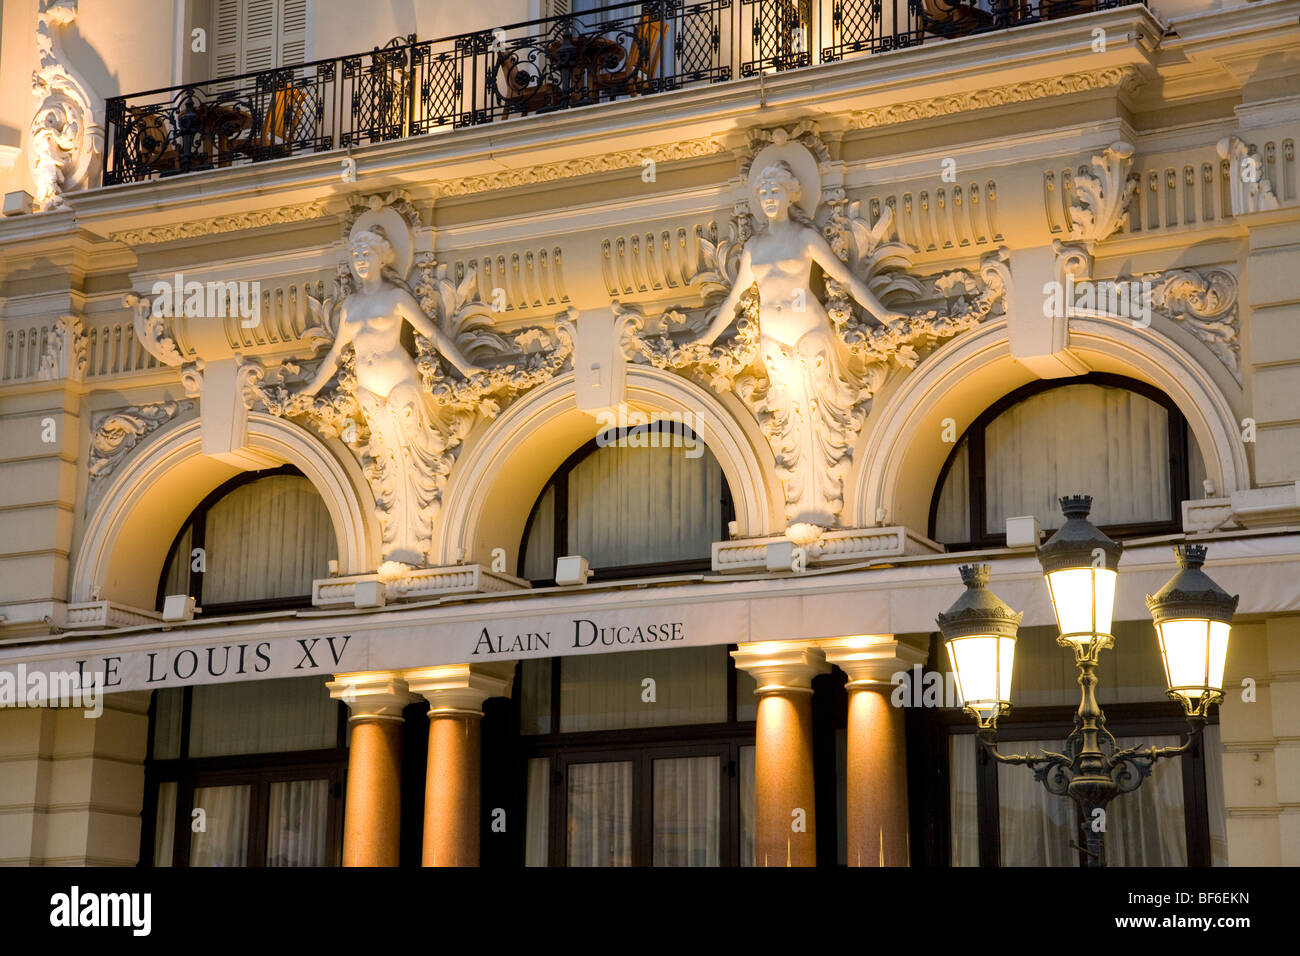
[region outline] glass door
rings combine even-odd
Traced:
[[[648,747],[627,750],[565,754],[529,761],[528,865],[545,865],[540,845],[540,830],[546,820],[550,828],[550,857],[557,866],[718,866],[732,861],[743,838],[731,832],[740,800],[733,783],[738,769],[731,745],[707,744],[694,746]],[[547,798],[542,799],[542,778],[554,765],[556,769]]]

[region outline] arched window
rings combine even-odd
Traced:
[[[658,420],[647,425],[606,431],[570,456],[551,478],[532,508],[520,550],[519,575],[538,584],[553,583],[556,558],[567,555],[583,555],[601,580],[669,572],[707,570],[711,565],[711,542],[725,539],[727,525],[735,516],[730,492],[717,459],[686,425]]]
[[[941,471],[931,506],[929,536],[955,550],[1002,545],[1005,540],[1005,521],[1008,517],[1034,515],[1045,530],[1061,526],[1058,497],[1083,492],[1094,497],[1091,520],[1114,537],[1175,532],[1181,529],[1181,504],[1205,477],[1202,459],[1181,412],[1167,396],[1146,384],[1115,375],[1096,373],[1077,378],[1039,381],[1012,392],[981,415],[959,439]]]
[[[309,606],[313,580],[327,576],[329,561],[338,557],[333,527],[325,504],[307,478],[290,465],[279,469],[240,475],[213,491],[188,518],[175,540],[159,584],[158,607],[167,594],[190,594],[205,614]]]

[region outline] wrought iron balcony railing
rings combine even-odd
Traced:
[[[365,53],[108,99],[104,181],[107,185],[315,152],[564,109],[876,53],[1141,1],[1137,0],[645,0],[423,42],[411,35]]]

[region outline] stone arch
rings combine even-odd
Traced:
[[[952,340],[927,359],[873,410],[854,476],[853,519],[863,525],[902,524],[919,531],[927,529],[929,504],[940,469],[952,446],[942,441],[943,419],[953,418],[958,436],[989,404],[1037,377],[1011,357],[1007,323],[1002,318]],[[1206,473],[1222,496],[1250,486],[1249,467],[1238,433],[1233,408],[1211,372],[1181,346],[1155,327],[1137,327],[1125,319],[1076,317],[1069,322],[1070,351],[1092,371],[1112,372],[1143,381],[1163,391],[1179,407],[1204,457]]]
[[[512,568],[531,506],[547,481],[568,455],[595,436],[595,418],[576,407],[574,377],[571,373],[534,390],[513,405],[487,427],[459,459],[444,495],[441,530],[434,554],[435,563],[446,564],[472,560],[486,565],[494,548],[505,549],[508,568]],[[627,368],[626,403],[642,411],[691,412],[696,432],[717,459],[731,489],[739,528],[743,535],[770,534],[778,527],[782,499],[779,482],[772,470],[770,453],[763,453],[746,424],[715,396],[682,376],[648,366],[632,365]]]
[[[205,495],[242,470],[201,453],[201,423],[195,419],[161,431],[112,475],[87,520],[77,552],[70,592],[72,601],[89,600],[97,587],[104,598],[139,607],[153,607],[159,577],[173,533]],[[372,496],[351,453],[335,454],[317,438],[293,422],[252,411],[248,417],[248,448],[266,460],[266,467],[289,463],[299,468],[320,494],[330,514],[339,551],[340,573],[356,573],[374,569],[379,552],[379,531]]]

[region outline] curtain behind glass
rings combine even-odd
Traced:
[[[1186,866],[1186,847],[1181,764],[1177,759],[1157,763],[1150,777],[1134,792],[1122,795],[1110,804],[1105,820],[1107,865],[1115,866]],[[1002,866],[1077,866],[1079,854],[1068,845],[1079,837],[1074,804],[1068,798],[1049,794],[1025,766],[998,765],[999,811]],[[1138,744],[1170,747],[1179,743],[1181,738],[1170,736],[1116,738],[1120,749]],[[1061,740],[1017,741],[1006,746],[1016,752],[1035,752],[1048,749],[1060,752]]]
[[[949,737],[950,765],[950,862],[952,866],[979,866],[979,852],[976,746],[975,735],[955,734]]]
[[[1212,724],[1203,729],[1203,745],[1205,760],[1208,815],[1212,866],[1228,866],[1228,853],[1226,833],[1226,808],[1222,767],[1223,746],[1220,725]]]
[[[567,858],[569,866],[632,866],[632,762],[624,761],[581,764],[571,764],[568,768]]]
[[[156,760],[176,759],[180,757],[181,725],[183,714],[183,688],[170,688],[154,691],[153,738],[152,758]]]
[[[190,576],[192,556],[192,524],[188,523],[168,559],[163,595],[190,594]]]
[[[331,698],[321,678],[289,678],[240,683],[201,685],[193,687],[189,757],[198,757],[269,752],[329,749],[337,745],[339,703]]]
[[[326,845],[329,810],[329,782],[326,778],[271,783],[269,790],[268,828],[265,864],[270,867],[305,867],[326,865]]]
[[[724,646],[648,651],[634,651],[565,657],[561,664],[560,731],[573,732],[724,722],[727,718],[727,653]],[[655,701],[647,702],[643,700],[643,679],[655,680]]]
[[[195,788],[193,807],[204,811],[205,831],[191,833],[189,866],[242,867],[247,865],[247,852],[250,796],[251,789],[247,784],[238,786]]]
[[[1106,853],[1108,866],[1187,866],[1182,758],[1163,760],[1155,764],[1150,775],[1136,791],[1120,796],[1108,807],[1106,821]],[[1165,747],[1181,744],[1181,738],[1175,735],[1149,737],[1117,737],[1119,748],[1127,748],[1135,745]]]
[[[526,735],[551,733],[552,701],[552,677],[553,663],[551,659],[520,661],[520,691],[519,695],[520,717],[520,733]]]
[[[155,824],[154,857],[153,863],[154,867],[171,867],[173,864],[177,786],[175,781],[159,783]]]
[[[720,759],[716,756],[697,757],[658,759],[653,762],[653,866],[720,866]]]
[[[698,458],[688,458],[684,447],[637,448],[612,445],[596,449],[571,470],[568,479],[568,554],[585,556],[593,568],[709,558],[712,543],[721,536],[723,475],[715,457],[706,449]],[[654,438],[664,444],[671,436],[662,433]]]
[[[549,857],[549,826],[550,758],[529,758],[527,766],[527,794],[525,832],[525,866],[534,867],[548,866]]]
[[[524,549],[523,574],[525,579],[532,581],[553,579],[555,574],[554,533],[554,513],[555,489],[553,485],[548,485],[538,503],[528,530],[528,536]]]
[[[311,594],[313,579],[328,575],[328,561],[338,556],[332,523],[324,503],[307,478],[281,475],[260,479],[234,489],[212,506],[207,515],[205,545],[207,570],[203,577],[202,600],[205,605]]]
[[[968,442],[964,437],[957,447],[953,461],[942,486],[935,515],[935,540],[944,543],[960,543],[971,541],[970,520],[968,455]]]
[[[1021,401],[991,421],[985,431],[987,490],[986,528],[993,534],[1003,530],[1006,517],[1035,515],[1046,528],[1060,528],[1062,520],[1057,499],[1064,495],[1086,492],[1095,498],[1090,520],[1098,526],[1170,519],[1168,441],[1168,413],[1161,405],[1126,389],[1091,385],[1071,385],[1052,389]]]
[[[740,866],[745,867],[755,866],[755,825],[756,815],[755,792],[755,766],[756,748],[752,746],[739,747],[740,819]]]

